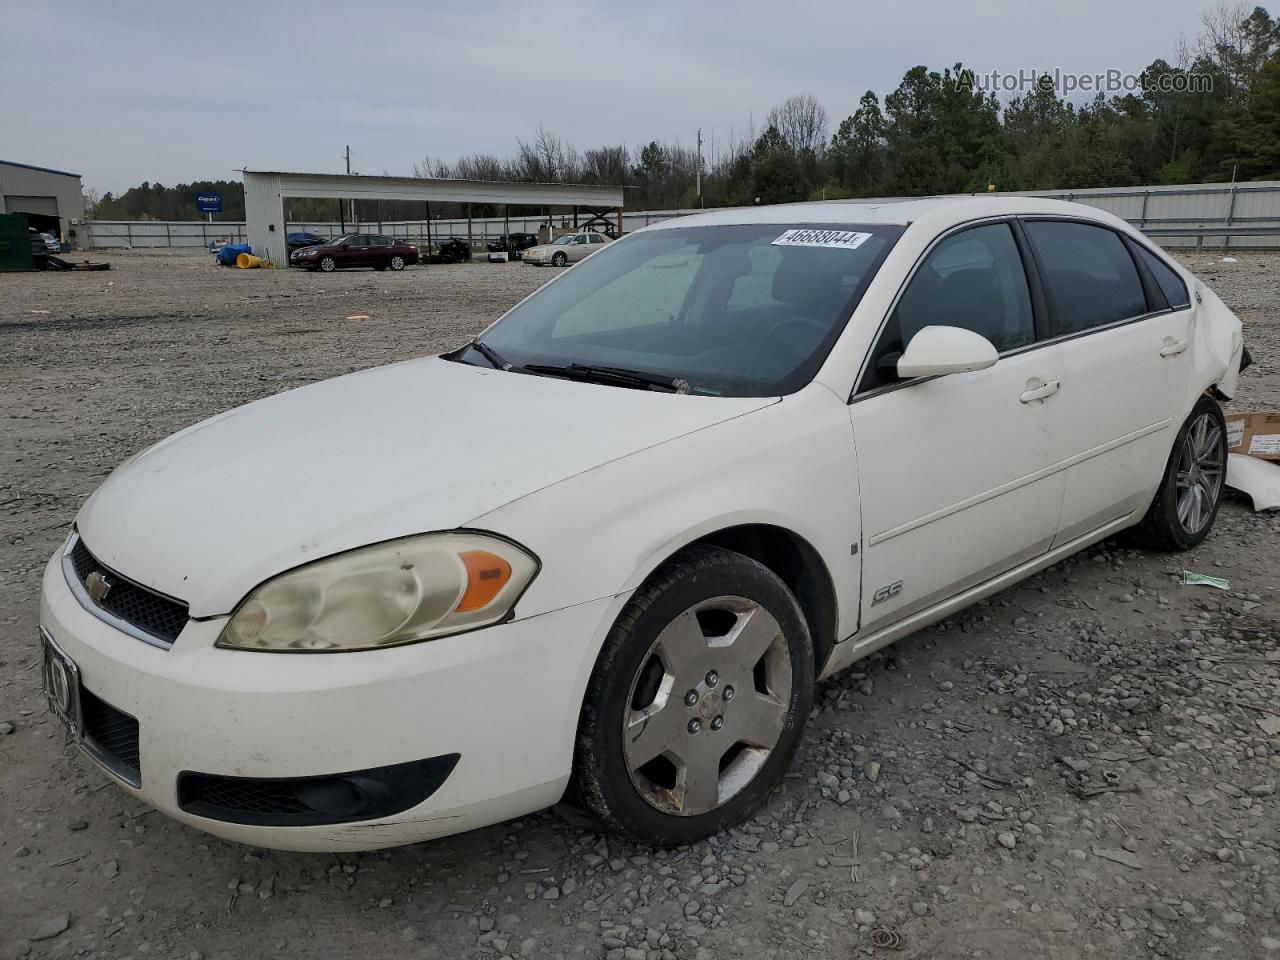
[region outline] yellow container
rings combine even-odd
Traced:
[[[243,269],[257,268],[262,266],[262,259],[252,254],[242,253],[238,255],[236,263],[238,268]]]

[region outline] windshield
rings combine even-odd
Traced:
[[[356,240],[356,235],[344,235],[326,242],[330,245],[339,245],[345,243],[350,244],[354,244]]]
[[[606,246],[516,307],[480,337],[516,368],[529,364],[610,366],[687,381],[692,393],[731,396],[771,396],[794,392],[812,380],[882,261],[904,228],[895,226],[819,226],[772,224],[705,226],[641,232]]]
[[[575,239],[575,235],[564,235],[552,241],[552,245],[563,245],[571,243]]]

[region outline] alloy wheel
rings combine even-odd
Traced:
[[[331,257],[323,257],[320,261],[319,265],[322,272],[332,272],[336,266],[336,261]]]
[[[393,271],[399,271],[403,269],[405,265],[404,259],[401,256],[397,255],[391,258],[390,262],[390,266]]]
[[[706,600],[685,610],[659,633],[632,682],[623,722],[624,761],[634,786],[649,804],[665,814],[693,817],[717,809],[746,787],[759,772],[784,733],[793,679],[789,649],[779,622],[760,604],[743,597],[726,596]]]
[[[1222,431],[1216,419],[1207,412],[1196,419],[1186,433],[1179,456],[1176,481],[1178,522],[1186,533],[1193,535],[1199,533],[1210,520],[1222,487],[1224,471],[1224,448]]]

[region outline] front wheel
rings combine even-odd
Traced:
[[[553,256],[551,261],[554,266],[561,267],[565,266],[567,262],[567,257],[565,253],[561,252],[557,252]]]
[[[785,773],[797,749],[813,695],[815,661],[811,637],[794,596],[771,570],[743,555],[716,547],[698,546],[670,562],[635,594],[610,632],[592,674],[578,729],[573,794],[606,825],[649,845],[665,847],[691,843],[741,821],[766,799]]]
[[[1225,421],[1219,404],[1211,397],[1203,396],[1198,401],[1177,435],[1161,484],[1152,503],[1136,531],[1140,539],[1154,548],[1171,551],[1185,551],[1201,543],[1211,530],[1222,499],[1227,451]]]
[[[326,273],[332,272],[337,268],[336,260],[330,256],[326,256],[321,258],[318,265],[320,270]]]

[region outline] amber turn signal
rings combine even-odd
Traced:
[[[454,611],[461,613],[482,609],[490,604],[511,578],[512,568],[505,559],[487,551],[472,550],[459,553],[467,574],[467,585]]]

